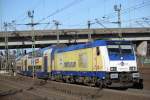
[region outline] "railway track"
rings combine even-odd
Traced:
[[[145,100],[149,100],[150,98],[150,91],[144,90],[134,90],[136,89],[120,90],[102,89],[97,88],[93,87],[83,86],[79,85],[69,84],[52,81],[46,81],[38,79],[33,79],[28,77],[22,76],[13,77],[9,76],[1,76],[0,74],[0,86],[7,87],[8,87],[7,92],[5,90],[5,95],[1,95],[0,98],[3,98],[0,100],[71,100],[69,99],[76,100],[109,100],[107,99],[114,100],[128,100],[132,99]]]
[[[142,77],[144,81],[143,80],[144,84],[144,89],[146,90],[150,90],[150,64],[148,65],[146,67],[146,65],[142,67],[140,67],[140,72]]]

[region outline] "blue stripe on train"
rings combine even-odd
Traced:
[[[32,77],[33,76],[32,71],[26,71],[26,75]]]
[[[48,72],[35,72],[36,76],[39,78],[48,78],[49,74]],[[27,76],[28,76],[32,77],[33,75],[32,71],[22,71],[20,74]]]
[[[32,76],[32,74],[33,76],[32,71],[21,71],[20,74],[23,75],[28,76]]]
[[[121,54],[123,55],[115,54],[109,54],[109,59],[111,60],[135,60],[135,58],[134,54]],[[121,59],[121,58],[122,58],[123,59]]]
[[[49,73],[47,72],[36,72],[36,76],[39,78],[48,78],[49,77]]]
[[[102,71],[52,71],[52,73],[51,71],[52,75],[57,75],[61,74],[65,76],[78,76],[91,77],[97,77],[101,79],[105,78],[106,76],[106,72]]]

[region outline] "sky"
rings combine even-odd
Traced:
[[[3,24],[4,22],[11,23],[13,19],[14,21],[15,19],[16,26],[15,24],[16,30],[30,30],[30,26],[22,25],[19,24],[26,24],[30,22],[30,18],[28,17],[27,13],[30,9],[30,11],[34,10],[34,22],[43,23],[51,23],[49,24],[40,24],[35,26],[35,29],[40,30],[51,29],[55,29],[55,26],[53,20],[57,20],[62,25],[59,25],[59,28],[62,29],[83,28],[87,28],[87,21],[89,20],[93,23],[90,28],[104,28],[103,26],[105,26],[105,28],[117,28],[119,26],[116,24],[110,22],[116,22],[117,20],[117,13],[114,9],[114,5],[120,5],[121,3],[121,17],[122,27],[149,27],[150,25],[150,0],[0,0],[0,31],[4,31]],[[104,24],[102,25],[96,23],[95,19],[98,19],[101,24]],[[14,30],[15,28],[10,26],[8,30]]]

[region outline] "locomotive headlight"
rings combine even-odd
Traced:
[[[128,68],[130,69],[128,70],[132,71],[136,71],[136,67],[132,67],[134,66]]]
[[[117,67],[110,67],[110,71],[117,71]]]

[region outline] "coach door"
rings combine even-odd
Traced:
[[[25,71],[27,71],[27,60],[26,58],[24,62],[25,66]]]
[[[44,56],[44,72],[47,72],[48,64],[48,56]]]

